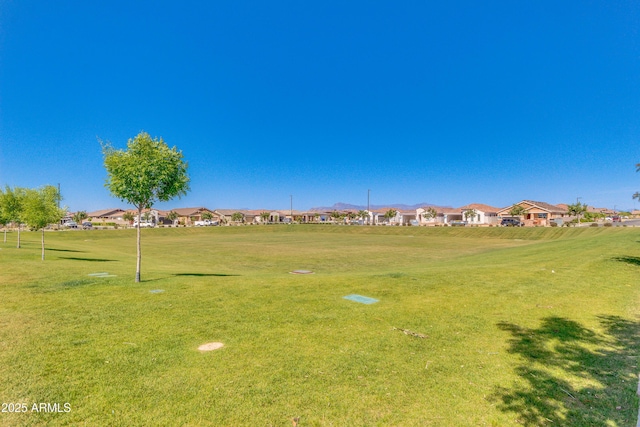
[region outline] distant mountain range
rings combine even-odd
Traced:
[[[313,212],[318,212],[350,210],[358,211],[359,210],[366,210],[368,206],[364,205],[356,205],[344,203],[339,202],[330,207],[314,207],[309,210]],[[428,203],[419,203],[414,205],[398,204],[370,205],[370,209],[373,210],[388,208],[391,208],[401,210],[415,210],[415,209],[427,206],[428,207],[450,207],[448,206],[440,206]]]

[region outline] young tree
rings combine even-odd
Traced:
[[[476,211],[472,209],[466,209],[463,214],[465,218],[464,219],[468,221],[470,217],[472,222],[477,215]]]
[[[209,221],[213,219],[213,214],[210,212],[203,212],[201,216],[202,220],[209,220]]]
[[[364,210],[359,210],[356,215],[357,215],[357,217],[361,219],[363,225],[367,223],[367,219],[369,214],[368,211]]]
[[[270,213],[266,211],[264,211],[260,213],[260,217],[263,223],[267,223],[268,219],[269,221]]]
[[[429,207],[421,214],[423,219],[428,222],[431,219],[433,219],[437,217],[437,212],[435,208],[433,207]]]
[[[4,208],[3,210],[4,200],[4,192],[0,187],[0,223],[3,227],[4,235],[4,243],[6,243],[7,239],[7,224],[11,221],[5,217]]]
[[[577,219],[576,223],[576,227],[580,222],[580,215],[586,212],[587,210],[587,205],[585,204],[581,204],[580,202],[576,202],[575,204],[568,205],[567,210],[570,215],[575,215]]]
[[[183,154],[175,146],[170,149],[162,139],[152,138],[147,132],[142,132],[127,142],[127,150],[117,150],[109,144],[102,144],[104,163],[108,177],[105,185],[114,196],[135,206],[138,212],[137,218],[141,218],[142,210],[151,208],[155,202],[160,201],[164,202],[186,194],[189,189],[189,178],[187,172],[188,165],[183,160]],[[136,282],[140,282],[141,259],[140,226],[138,221],[137,230],[137,245]]]
[[[522,205],[518,204],[514,204],[509,211],[509,215],[513,217],[520,217],[525,215],[527,211]]]
[[[50,224],[59,222],[63,217],[65,213],[65,209],[58,208],[58,203],[60,199],[57,187],[48,185],[38,189],[29,189],[25,191],[24,204],[24,220],[32,228],[42,230],[41,243],[41,259],[45,260],[45,228]]]
[[[167,220],[168,218],[171,222],[172,220],[172,225],[176,225],[175,223],[178,218],[179,218],[179,214],[176,212],[172,210],[167,215]]]
[[[135,218],[135,217],[132,212],[128,212],[128,211],[123,214],[122,218],[129,223],[130,226],[133,222]]]
[[[146,223],[149,223],[152,219],[153,217],[150,212],[144,212],[146,213],[142,214],[141,220]]]
[[[72,218],[74,221],[80,225],[82,224],[83,220],[87,218],[87,214],[86,211],[79,211],[75,213]]]
[[[231,217],[232,221],[238,223],[243,221],[244,217],[244,215],[240,212],[234,212]]]
[[[387,222],[391,222],[389,221],[396,216],[398,211],[395,209],[390,209],[385,212],[384,217],[387,221]]]
[[[14,223],[18,227],[17,244],[17,248],[21,248],[21,238],[20,234],[21,228],[21,224],[23,220],[24,208],[25,189],[18,187],[11,188],[6,185],[5,190],[1,195],[2,199],[0,206],[2,210],[2,216],[5,221]]]

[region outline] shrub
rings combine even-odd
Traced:
[[[606,222],[605,224],[604,222],[604,227],[611,227],[614,225],[610,222]]]
[[[550,222],[550,226],[553,227],[558,227],[558,223],[556,222]]]
[[[596,223],[592,223],[591,222],[590,227],[598,227],[598,224]]]

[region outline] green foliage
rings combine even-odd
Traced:
[[[23,188],[17,187],[11,188],[7,185],[4,191],[0,193],[0,217],[7,223],[11,222],[18,223],[22,222],[24,201],[26,190]]]
[[[167,201],[186,194],[189,189],[189,178],[187,172],[187,163],[183,161],[183,154],[174,147],[170,149],[162,139],[152,139],[148,133],[142,132],[128,141],[127,150],[117,150],[108,144],[102,144],[104,159],[104,163],[108,176],[105,185],[114,196],[135,206],[139,209],[151,208],[156,201]]]
[[[128,212],[128,211],[124,213],[122,217],[123,219],[131,224],[134,220],[135,219],[135,215],[131,212]]]
[[[469,219],[473,220],[477,215],[477,213],[472,209],[466,209],[463,214],[466,220],[470,220]]]
[[[435,208],[431,207],[429,207],[421,214],[423,218],[427,221],[429,221],[429,220],[437,217],[437,212]]]
[[[143,208],[150,209],[156,201],[167,201],[186,194],[189,189],[189,178],[187,172],[187,163],[183,161],[183,154],[174,147],[170,149],[162,139],[152,139],[148,133],[142,132],[132,139],[128,139],[127,150],[116,150],[109,144],[102,144],[104,163],[107,173],[107,180],[105,185],[114,196],[135,206],[139,217]],[[136,282],[140,282],[141,251],[140,224],[138,221],[137,232],[137,243]]]
[[[76,223],[80,224],[84,221],[83,220],[87,218],[87,215],[86,211],[79,211],[75,213],[72,218]]]
[[[58,208],[59,194],[55,186],[48,185],[38,189],[27,189],[25,193],[23,214],[24,220],[30,227],[37,229],[41,229],[52,223],[58,223],[64,215],[65,210]]]
[[[396,216],[398,211],[395,209],[388,209],[383,216],[388,221]]]
[[[179,214],[176,212],[172,210],[167,215],[167,219],[168,219],[173,222],[175,222],[175,220],[179,218]]]
[[[201,216],[202,220],[212,220],[213,218],[213,214],[210,212],[203,212]]]
[[[235,222],[242,222],[244,218],[244,215],[240,212],[234,212],[231,217],[232,221]]]
[[[266,223],[269,219],[270,215],[270,212],[264,211],[260,213],[260,217],[262,221],[262,222]]]
[[[518,204],[514,204],[509,211],[509,215],[515,217],[519,217],[525,215],[527,211],[522,205]]]
[[[49,185],[36,189],[26,189],[25,194],[23,208],[23,217],[25,222],[31,227],[35,229],[42,229],[41,250],[42,248],[41,259],[45,260],[45,251],[44,228],[50,224],[59,222],[65,214],[65,210],[58,207],[59,200],[62,200],[56,187]]]

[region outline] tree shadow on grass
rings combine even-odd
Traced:
[[[498,408],[503,411],[517,414],[519,423],[528,426],[558,425],[575,426],[634,425],[639,402],[636,395],[638,357],[640,353],[640,323],[615,316],[598,316],[603,332],[598,334],[569,319],[558,317],[544,318],[540,327],[532,329],[509,323],[499,323],[498,327],[512,335],[508,352],[518,356],[522,363],[514,369],[519,379],[511,386],[501,386],[491,395],[491,400],[498,402]]]
[[[74,257],[60,257],[60,259],[65,259],[79,261],[99,262],[113,262],[117,260],[108,259],[94,258]]]
[[[73,250],[69,249],[65,249],[49,248],[45,248],[46,251],[50,251],[65,252],[71,252],[78,253],[87,252],[85,251]]]
[[[640,266],[640,257],[624,256],[622,257],[616,257],[612,258],[612,260],[629,264],[637,266]]]

